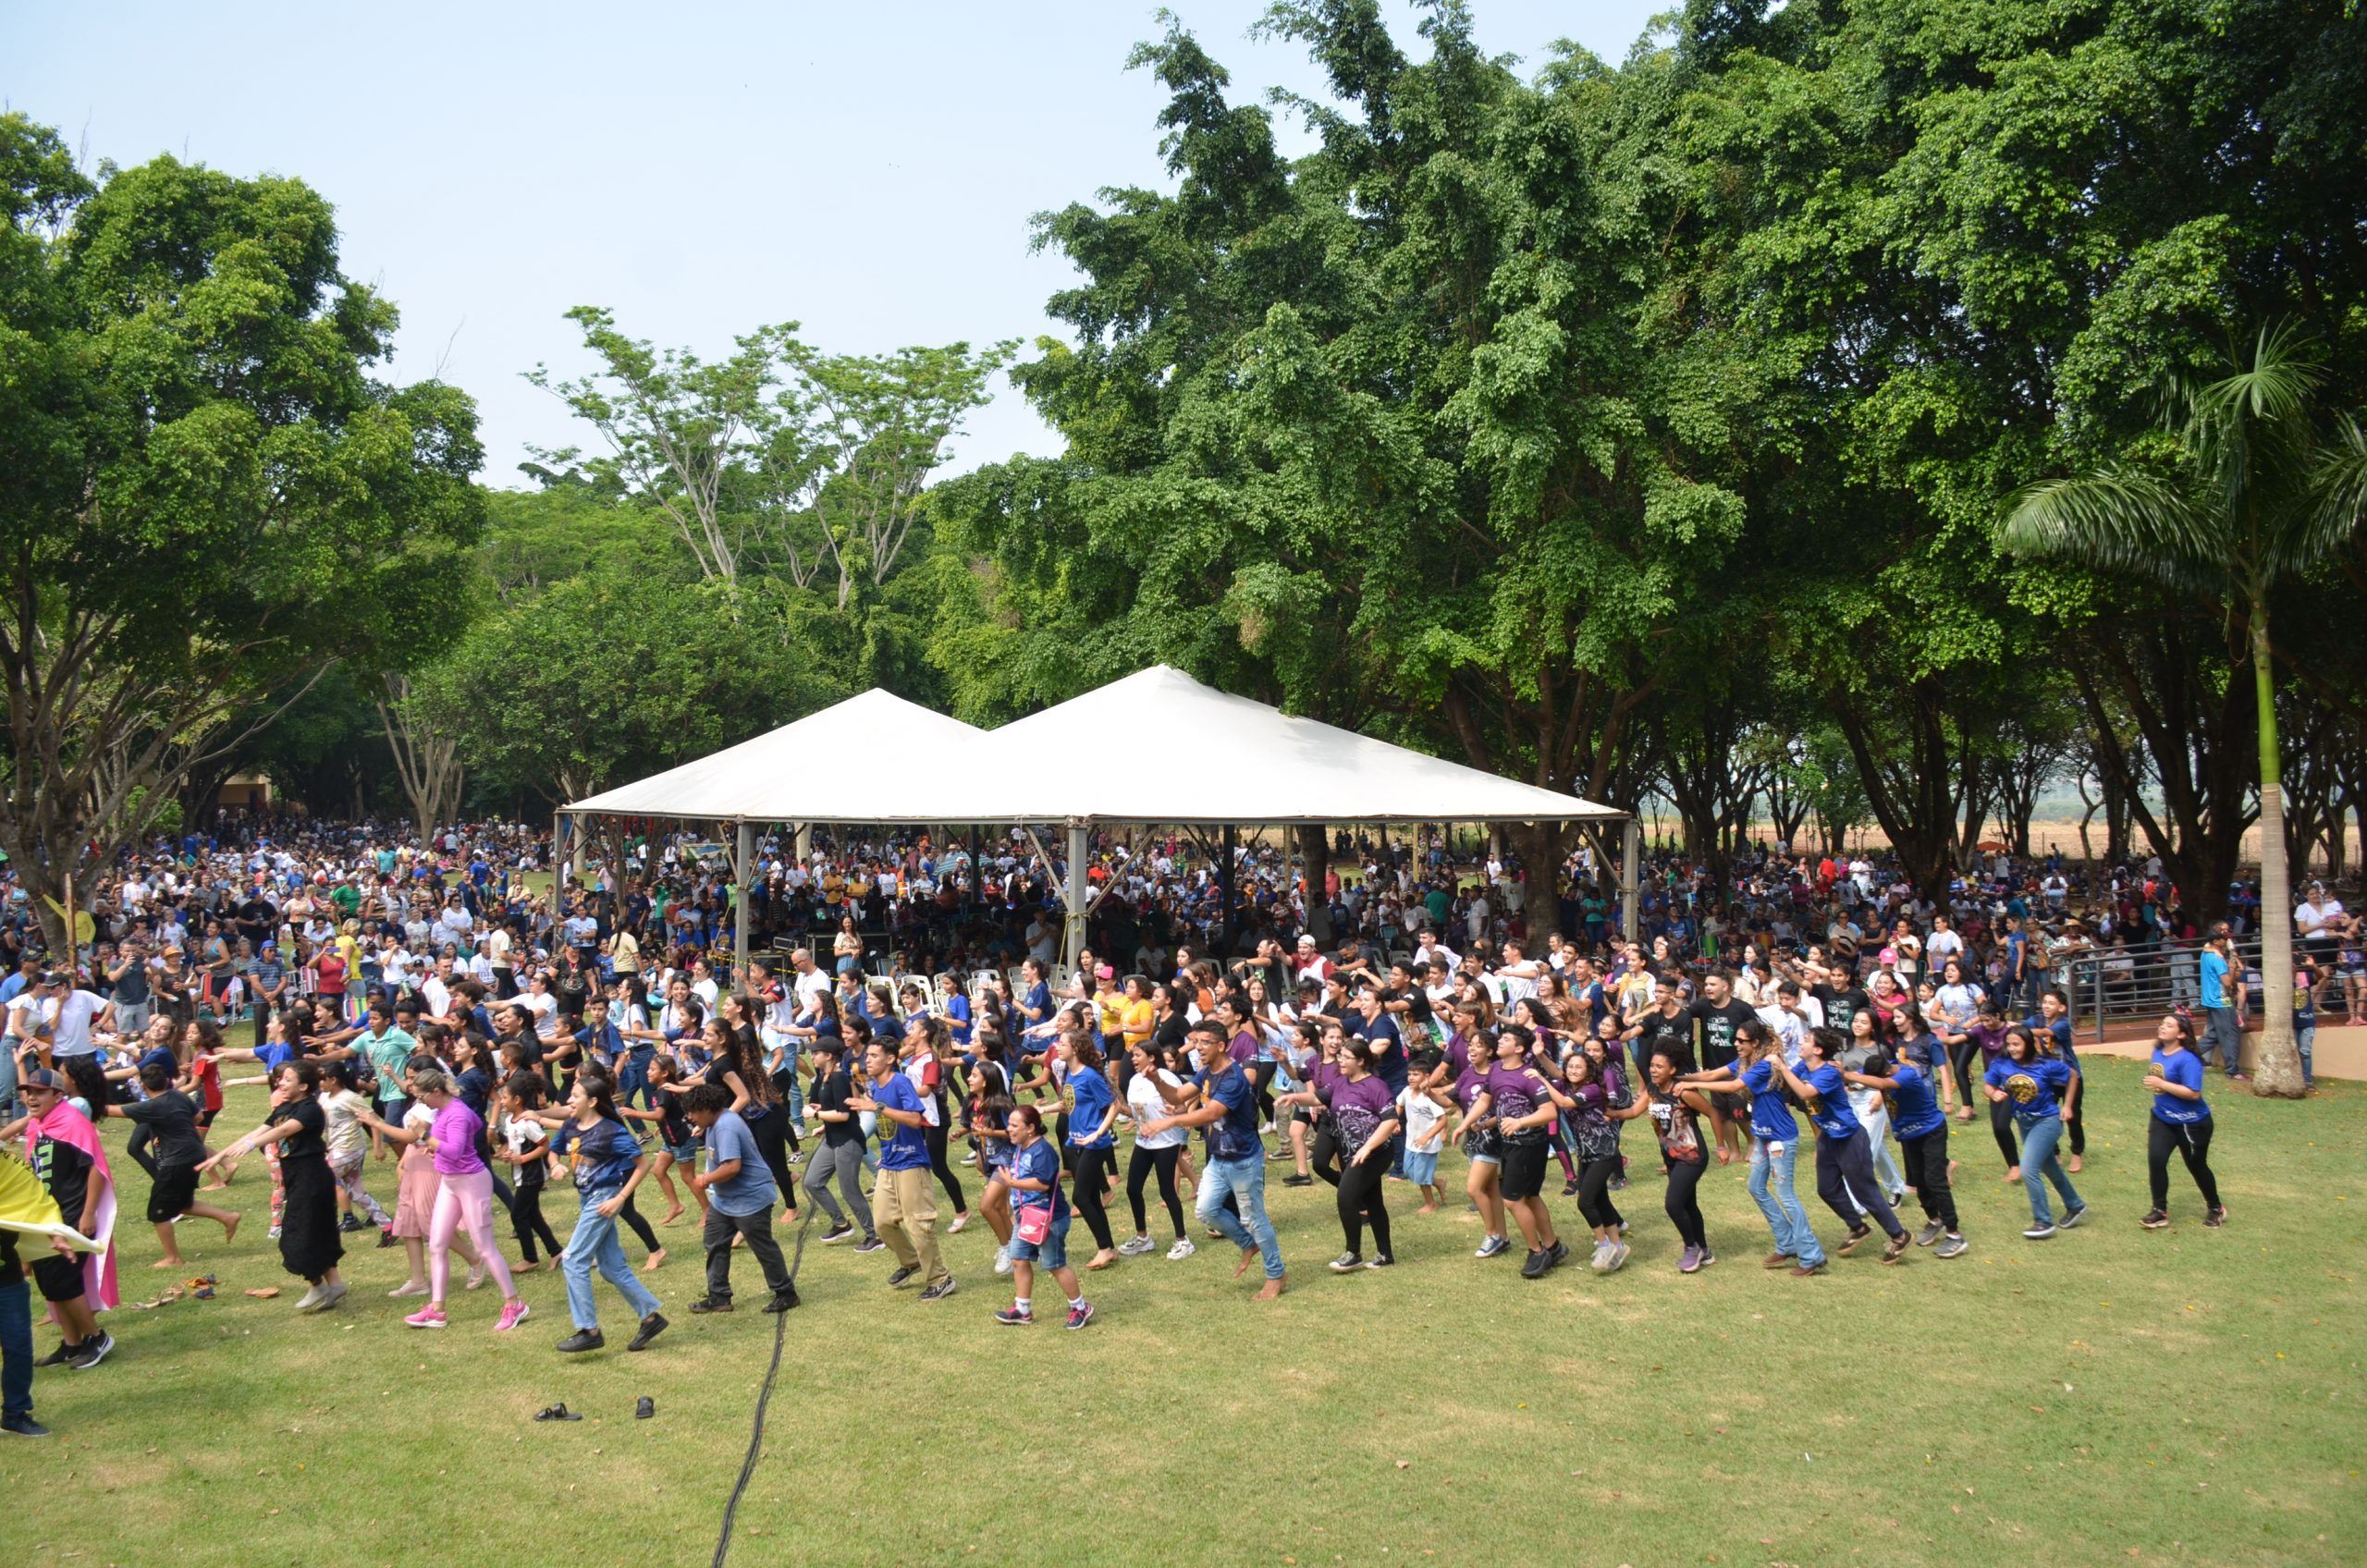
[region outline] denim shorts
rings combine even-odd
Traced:
[[[1440,1154],[1436,1151],[1418,1153],[1410,1150],[1404,1155],[1404,1167],[1405,1177],[1409,1182],[1421,1185],[1434,1185]]]
[[[1009,1259],[1013,1262],[1031,1262],[1051,1270],[1067,1266],[1066,1241],[1073,1216],[1072,1211],[1064,1214],[1053,1222],[1045,1240],[1041,1243],[1029,1243],[1020,1238],[1015,1230],[1009,1244]]]
[[[670,1156],[676,1165],[695,1169],[700,1145],[696,1138],[679,1145],[663,1145],[665,1153]]]

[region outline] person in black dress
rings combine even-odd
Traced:
[[[342,1254],[335,1182],[328,1167],[325,1139],[325,1114],[317,1099],[321,1071],[316,1060],[300,1059],[283,1063],[273,1076],[271,1121],[205,1161],[202,1169],[239,1158],[265,1142],[278,1141],[285,1197],[279,1245],[287,1270],[307,1280],[311,1287],[298,1304],[298,1311],[314,1313],[332,1307],[349,1292],[337,1271]]]

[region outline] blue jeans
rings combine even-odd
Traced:
[[[2016,1117],[2022,1139],[2021,1170],[2034,1220],[2042,1226],[2054,1223],[2045,1185],[2051,1181],[2068,1210],[2076,1211],[2085,1207],[2059,1161],[2056,1150],[2066,1126],[2058,1116],[2045,1116],[2033,1122]]]
[[[1798,1147],[1797,1142],[1784,1142],[1774,1154],[1766,1140],[1752,1138],[1748,1190],[1770,1225],[1777,1251],[1795,1257],[1802,1266],[1814,1267],[1826,1259],[1795,1191],[1795,1167]]]
[[[2241,1033],[2234,1008],[2205,1008],[2206,1032],[2202,1053],[2206,1065],[2215,1057],[2226,1072],[2231,1074],[2239,1070]]]
[[[2308,1023],[2295,1023],[2294,1035],[2303,1073],[2305,1089],[2313,1084],[2312,1049],[2316,1024],[2313,1020]]]
[[[1202,1175],[1196,1202],[1196,1211],[1202,1223],[1213,1227],[1236,1246],[1245,1251],[1255,1247],[1260,1254],[1268,1280],[1282,1279],[1285,1270],[1276,1234],[1268,1217],[1264,1201],[1267,1164],[1262,1155],[1237,1161],[1222,1161],[1211,1158]],[[1227,1195],[1233,1195],[1243,1218],[1237,1218],[1222,1206]]]
[[[32,1408],[31,1394],[34,1372],[34,1344],[30,1314],[31,1293],[24,1275],[11,1271],[11,1278],[0,1282],[0,1415],[10,1419],[30,1416]]]
[[[591,1279],[595,1268],[621,1294],[639,1318],[659,1310],[659,1301],[633,1272],[626,1259],[619,1236],[616,1218],[598,1214],[598,1205],[617,1195],[621,1187],[583,1194],[583,1205],[573,1231],[561,1257],[571,1319],[578,1329],[597,1330],[598,1323]]]
[[[655,1047],[641,1046],[632,1049],[620,1059],[616,1100],[619,1105],[634,1104],[637,1095],[643,1109],[656,1109],[654,1095],[648,1086],[647,1072],[655,1055]]]

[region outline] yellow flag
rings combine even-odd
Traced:
[[[91,913],[86,910],[78,908],[75,913],[74,940],[78,943],[89,943],[95,939],[95,925]],[[64,913],[63,906],[57,899],[45,897],[44,901],[63,918]]]
[[[0,1228],[36,1234],[65,1237],[80,1251],[97,1252],[102,1248],[64,1223],[57,1206],[15,1145],[0,1146]]]

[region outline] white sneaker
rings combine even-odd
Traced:
[[[1008,1244],[997,1248],[992,1271],[998,1276],[1006,1276],[1011,1273],[1012,1266],[1009,1254]]]
[[[1164,1255],[1168,1260],[1179,1260],[1193,1256],[1196,1250],[1196,1244],[1189,1238],[1177,1240]]]
[[[1156,1243],[1147,1235],[1138,1235],[1120,1243],[1115,1250],[1122,1256],[1130,1256],[1142,1255],[1154,1250]]]

